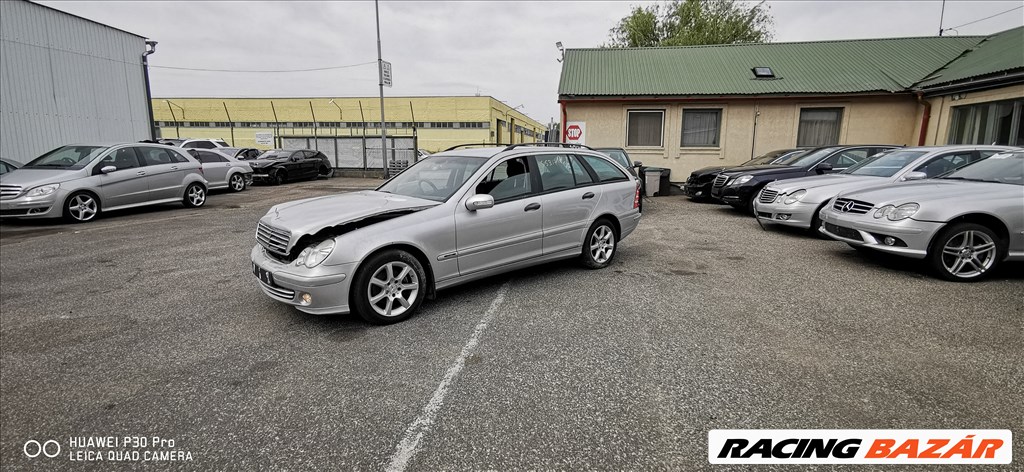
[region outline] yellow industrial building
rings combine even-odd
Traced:
[[[282,138],[297,136],[308,137],[361,136],[380,137],[380,97],[318,97],[314,98],[153,98],[154,119],[161,138],[220,138],[236,147],[270,148],[279,146]],[[542,141],[547,126],[494,98],[487,96],[434,96],[430,97],[385,97],[385,120],[389,136],[417,136],[418,147],[432,153],[459,144],[481,142],[506,144]],[[264,137],[271,132],[274,144],[257,143],[257,133]]]

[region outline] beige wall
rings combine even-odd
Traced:
[[[906,95],[880,97],[790,98],[771,99],[767,98],[747,99],[629,102],[566,102],[566,122],[582,121],[586,123],[586,145],[593,147],[624,147],[633,159],[643,161],[645,165],[671,168],[673,182],[683,182],[693,170],[706,166],[739,164],[755,156],[777,149],[790,148],[796,145],[800,109],[807,107],[840,107],[844,109],[839,144],[916,144],[915,128],[919,105],[914,97]],[[682,111],[691,108],[722,108],[720,147],[696,148],[681,146]],[[654,147],[626,147],[626,130],[627,110],[664,110],[663,146]],[[754,134],[754,112],[758,112],[756,138]]]
[[[948,143],[951,114],[952,107],[1003,100],[1024,98],[1024,83],[1010,86],[975,92],[958,93],[925,99],[931,104],[931,111],[924,145],[943,145]],[[920,127],[925,106],[920,106],[916,115],[914,135],[916,145],[920,132]]]

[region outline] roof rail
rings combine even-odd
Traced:
[[[464,147],[477,146],[487,146],[496,147],[504,145],[500,143],[468,143],[464,144],[461,144],[450,147],[441,152],[451,151],[460,148]]]
[[[594,150],[594,149],[582,144],[553,142],[536,142],[534,143],[518,143],[507,146],[503,151],[506,151],[514,149],[518,147],[559,147],[583,149]]]

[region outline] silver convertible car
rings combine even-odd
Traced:
[[[588,268],[603,268],[611,263],[620,241],[636,229],[640,216],[640,186],[636,178],[609,157],[588,148],[561,146],[515,145],[503,148],[451,149],[416,163],[375,190],[299,200],[274,206],[259,221],[256,232],[257,243],[251,251],[252,270],[264,294],[310,314],[357,313],[371,323],[391,323],[406,319],[435,291],[480,278],[559,259],[578,258]]]
[[[0,216],[23,218],[44,218],[63,217],[72,222],[85,222],[93,220],[102,212],[154,204],[181,202],[187,207],[200,207],[206,202],[207,182],[203,176],[200,163],[185,154],[183,150],[159,144],[131,143],[111,144],[83,144],[64,146],[53,150],[29,162],[17,170],[0,176]]]
[[[777,181],[767,184],[758,195],[754,203],[755,216],[763,222],[816,230],[821,226],[817,215],[827,202],[840,193],[893,183],[937,177],[1000,152],[1004,152],[1015,148],[1003,146],[958,145],[926,147],[900,148],[882,152],[863,160],[839,173]]]
[[[1001,262],[1007,260],[1024,260],[1024,151],[1019,150],[995,155],[940,178],[903,183],[840,194],[820,213],[823,233],[857,248],[871,249],[914,258],[925,259],[942,278],[955,281],[972,281],[981,279]]]

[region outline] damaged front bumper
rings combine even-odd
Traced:
[[[316,315],[349,313],[349,290],[357,263],[352,263],[328,266],[321,265],[311,269],[281,262],[267,255],[264,247],[258,244],[251,250],[252,272],[263,292],[272,299],[294,306],[303,312]]]

